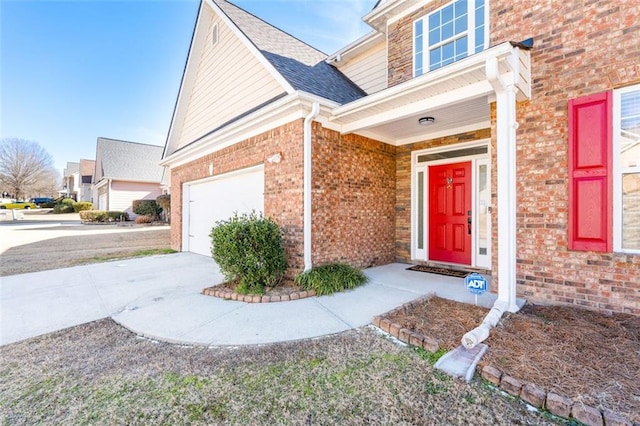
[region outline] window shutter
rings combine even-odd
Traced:
[[[568,229],[569,249],[574,250],[604,252],[612,252],[612,101],[612,91],[605,92],[570,100],[568,106],[568,125],[569,145],[568,149],[569,195]]]

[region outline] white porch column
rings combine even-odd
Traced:
[[[516,130],[518,126],[516,119],[516,96],[517,88],[514,80],[506,81],[499,75],[497,59],[493,58],[486,62],[487,77],[494,89],[496,94],[497,113],[496,122],[497,154],[497,171],[498,247],[498,302],[502,302],[508,312],[515,312],[519,309],[516,303],[516,143]]]

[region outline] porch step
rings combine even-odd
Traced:
[[[466,382],[470,382],[474,375],[478,363],[488,348],[487,344],[480,343],[475,348],[468,350],[462,346],[459,346],[446,354],[439,359],[434,366],[437,369],[441,370],[454,377],[463,378]]]

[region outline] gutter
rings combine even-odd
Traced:
[[[303,153],[304,175],[303,196],[303,227],[304,241],[303,245],[304,259],[304,271],[309,271],[312,267],[312,257],[311,253],[312,245],[312,240],[311,236],[312,228],[312,195],[311,191],[312,153],[312,121],[319,115],[320,106],[318,102],[313,102],[310,114],[304,118],[303,130],[304,134],[303,139],[304,152]]]
[[[516,274],[515,265],[516,241],[516,130],[518,126],[515,113],[516,97],[516,79],[519,71],[518,62],[514,60],[515,66],[513,80],[503,78],[500,74],[497,58],[493,57],[486,60],[485,66],[487,79],[495,91],[497,112],[496,116],[497,166],[498,193],[503,195],[498,197],[497,202],[498,212],[502,215],[498,219],[498,278],[498,298],[490,311],[479,326],[463,335],[461,343],[467,349],[472,349],[489,337],[490,330],[497,325],[505,312],[517,312],[515,281]],[[518,47],[514,47],[513,55],[517,55]]]

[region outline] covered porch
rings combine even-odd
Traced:
[[[437,70],[425,74],[361,99],[333,109],[327,124],[337,127],[342,135],[355,134],[396,146],[396,258],[406,262],[437,264],[456,268],[480,270],[497,281],[498,297],[508,311],[516,311],[516,177],[516,103],[530,98],[530,58],[528,49],[519,44],[503,43]]]

